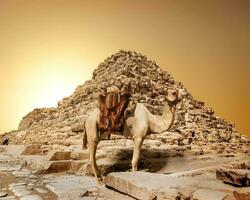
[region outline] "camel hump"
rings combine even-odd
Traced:
[[[99,100],[99,105],[100,113],[99,117],[98,126],[99,130],[106,132],[123,132],[125,120],[124,117],[124,113],[128,106],[130,99],[131,93],[126,93],[115,92],[111,93],[105,94],[100,95]]]

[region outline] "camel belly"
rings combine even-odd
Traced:
[[[112,135],[116,135],[123,136],[124,134],[120,132],[101,132],[100,135],[100,139],[103,140],[109,140],[111,135],[112,133]]]

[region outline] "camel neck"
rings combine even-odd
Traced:
[[[175,111],[175,106],[174,105],[170,105],[167,103],[166,102],[163,108],[163,113],[162,114],[163,118],[171,116],[173,116]]]

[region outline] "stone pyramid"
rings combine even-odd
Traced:
[[[18,130],[7,133],[11,139],[11,143],[22,144],[26,144],[37,143],[59,145],[68,145],[81,144],[81,136],[71,130],[76,126],[80,124],[86,118],[87,114],[96,104],[99,94],[103,92],[108,86],[113,85],[120,87],[130,84],[132,91],[132,97],[129,105],[129,109],[132,113],[137,102],[144,103],[153,114],[161,114],[162,107],[165,100],[166,91],[170,88],[174,88],[179,90],[180,94],[180,100],[177,107],[174,123],[170,131],[174,132],[180,135],[182,139],[178,143],[196,143],[203,144],[217,142],[249,142],[246,138],[237,133],[233,124],[221,118],[214,115],[214,111],[210,108],[206,107],[203,102],[196,100],[184,86],[179,82],[174,80],[172,76],[167,72],[163,70],[153,61],[148,60],[146,57],[133,51],[126,51],[122,50],[105,59],[94,71],[92,79],[87,81],[82,85],[78,86],[72,95],[61,100],[56,108],[46,108],[36,109],[24,117],[19,125]]]

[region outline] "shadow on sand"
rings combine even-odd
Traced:
[[[150,149],[143,149],[141,150],[140,159],[138,165],[138,170],[141,171],[151,172],[154,173],[159,171],[165,166],[166,166],[168,158],[166,157],[161,157],[161,152],[156,150]],[[104,170],[104,174],[107,174],[113,172],[120,172],[131,171],[132,165],[131,167],[131,162],[133,153],[133,149],[122,149],[124,150],[119,150],[115,155],[116,161],[111,165],[107,166]]]

